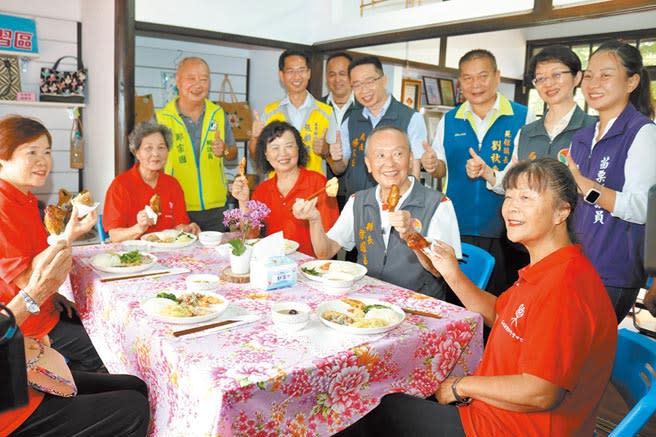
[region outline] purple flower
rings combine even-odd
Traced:
[[[253,200],[247,202],[245,210],[237,209],[229,210],[224,212],[223,224],[227,227],[234,231],[238,230],[242,231],[242,242],[245,238],[245,236],[249,229],[259,229],[263,227],[263,222],[269,214],[271,210],[264,203]]]

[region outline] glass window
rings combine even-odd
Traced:
[[[656,103],[656,80],[651,80],[650,85],[650,90],[652,99],[652,103]]]
[[[575,92],[574,99],[575,103],[581,108],[585,110],[586,106],[586,104],[584,96],[580,88],[577,88]]]
[[[529,90],[528,103],[528,109],[538,116],[544,115],[544,106],[545,106],[544,102],[540,97],[536,89],[533,88]]]
[[[642,55],[643,59],[643,66],[656,66],[656,39],[647,39],[640,41],[639,49]]]
[[[583,45],[578,45],[570,47],[574,53],[575,52],[580,59],[582,65],[582,69],[586,70],[590,55],[590,44],[585,44]]]

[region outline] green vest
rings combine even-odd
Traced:
[[[225,140],[225,117],[223,109],[206,98],[199,156],[196,155],[184,122],[178,112],[176,105],[177,97],[156,113],[157,122],[166,126],[172,131],[172,142],[168,155],[165,172],[178,180],[184,192],[185,202],[187,211],[199,211],[221,207],[225,205],[227,193],[227,185],[224,172],[223,158],[215,156],[212,150],[212,144],[218,131],[222,140]]]

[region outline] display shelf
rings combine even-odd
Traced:
[[[26,106],[41,107],[48,107],[71,108],[84,108],[86,103],[75,103],[53,102],[31,101],[0,100],[0,105]]]

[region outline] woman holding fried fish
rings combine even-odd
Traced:
[[[113,243],[141,237],[145,233],[171,229],[197,234],[201,231],[197,224],[191,223],[185,209],[184,193],[176,179],[163,173],[171,141],[170,129],[155,123],[140,123],[129,136],[129,146],[137,162],[132,168],[116,177],[106,193],[102,222]]]

